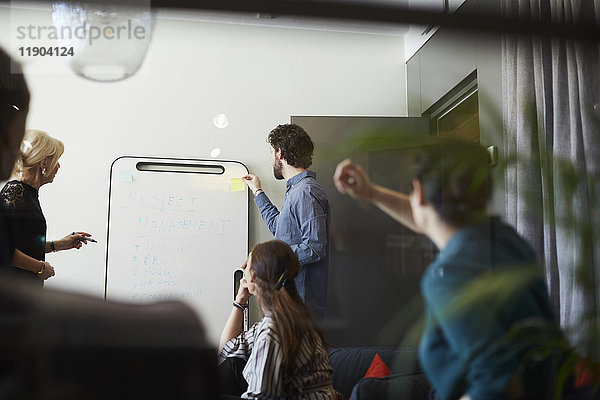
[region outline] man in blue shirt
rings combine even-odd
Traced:
[[[397,192],[372,183],[362,168],[348,160],[341,161],[336,170],[333,180],[339,191],[359,199],[369,201],[407,227],[430,238],[441,252],[423,275],[421,287],[425,303],[425,329],[419,345],[419,359],[435,391],[433,397],[437,399],[504,399],[543,396],[552,392],[551,363],[547,356],[530,358],[534,342],[511,339],[511,330],[531,320],[546,328],[546,333],[556,329],[546,287],[533,250],[511,227],[487,215],[486,209],[491,193],[488,153],[479,144],[444,139],[438,144],[425,147],[418,152],[412,177],[413,190],[409,195]]]
[[[329,204],[325,191],[316,179],[316,173],[308,170],[312,162],[314,144],[304,129],[296,124],[286,124],[278,126],[270,132],[268,138],[271,154],[271,162],[275,178],[279,180],[286,179],[286,192],[284,202],[280,211],[273,205],[262,189],[260,180],[257,176],[250,174],[242,178],[255,195],[254,201],[269,229],[276,238],[289,244],[299,259],[302,268],[296,279],[297,288],[300,296],[318,321],[324,318],[327,296],[329,258],[330,212]]]

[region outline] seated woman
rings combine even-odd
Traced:
[[[297,292],[294,280],[300,269],[298,258],[287,244],[277,239],[254,246],[245,266],[245,276],[242,280],[231,313],[222,333],[220,341],[220,355],[227,358],[220,368],[220,376],[226,375],[230,366],[246,362],[238,373],[229,374],[231,383],[221,384],[224,388],[240,388],[229,393],[248,399],[260,398],[265,399],[337,399],[342,397],[333,389],[331,377],[332,370],[328,363],[328,354],[322,334],[308,309],[302,302]],[[251,295],[255,295],[265,317],[246,332],[242,332],[243,311]]]

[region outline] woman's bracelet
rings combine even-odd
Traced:
[[[244,305],[241,304],[236,301],[233,301],[233,306],[242,310],[244,310],[248,308],[248,304],[244,304]]]
[[[41,261],[41,269],[36,273],[39,275],[41,275],[45,269],[46,263],[43,261]]]

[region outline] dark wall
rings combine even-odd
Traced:
[[[325,337],[329,344],[336,346],[396,346],[401,344],[409,330],[419,328],[415,324],[421,315],[420,292],[420,280],[423,272],[437,254],[435,247],[428,239],[405,228],[374,206],[356,201],[336,191],[332,178],[337,164],[348,156],[361,165],[375,182],[406,193],[411,189],[410,174],[413,149],[405,147],[396,137],[401,133],[428,135],[428,119],[393,117],[294,117],[291,121],[305,127],[315,144],[314,162],[310,169],[317,172],[317,178],[326,191],[331,209],[330,269],[327,315],[323,325]],[[361,138],[389,137],[385,144],[375,149],[361,150]]]

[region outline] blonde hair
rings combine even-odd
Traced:
[[[64,151],[64,144],[59,140],[50,136],[46,132],[39,130],[27,129],[20,149],[20,153],[15,164],[13,171],[13,176],[17,176],[23,172],[35,168],[36,165],[46,158],[49,158],[47,166],[48,171],[52,171],[56,168],[59,159],[62,155]]]

